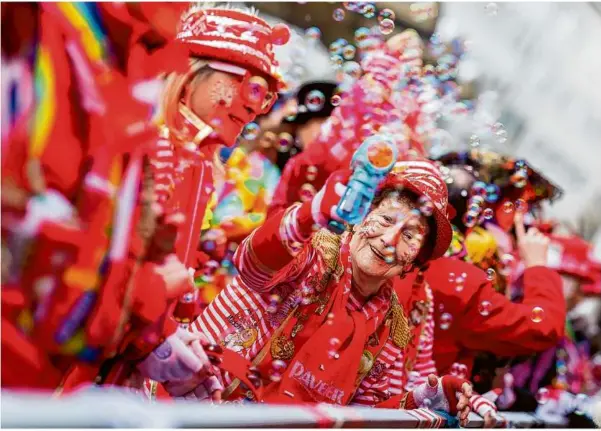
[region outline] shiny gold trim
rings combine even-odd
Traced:
[[[338,281],[344,272],[344,267],[339,265],[338,266],[338,261],[340,250],[341,237],[333,233],[326,229],[321,229],[312,236],[312,245],[322,257],[326,265],[327,269],[319,284],[320,288],[324,289],[332,273]]]
[[[252,366],[257,366],[264,358],[271,348],[272,340],[279,336],[289,321],[297,311],[299,307],[295,307],[284,321],[274,333],[271,338],[255,358],[252,362]],[[230,385],[225,389],[222,395],[222,400],[227,400],[240,384],[240,379],[234,379]]]
[[[295,351],[295,347],[294,342],[283,335],[278,336],[274,338],[273,337],[270,350],[273,358],[276,359],[286,361],[290,360],[294,355]]]
[[[395,292],[392,293],[392,304],[390,312],[392,316],[391,335],[395,345],[400,348],[405,348],[409,342],[410,336],[410,331],[408,321],[404,313],[403,307],[399,303]]]
[[[373,367],[375,363],[374,357],[372,353],[368,350],[364,350],[363,355],[362,355],[359,367],[359,374],[364,375],[366,375]]]

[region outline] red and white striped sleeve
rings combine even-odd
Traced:
[[[239,246],[234,256],[234,263],[244,284],[256,292],[265,293],[272,289],[276,283],[293,278],[302,273],[311,257],[309,240],[310,236],[303,235],[296,217],[300,206],[296,204],[284,211],[280,211],[272,215],[264,224],[253,231]]]
[[[497,412],[497,408],[494,402],[488,399],[484,396],[478,394],[474,394],[470,399],[470,406],[472,411],[483,417],[489,412]]]
[[[388,340],[381,352],[371,372],[363,379],[351,401],[352,405],[368,406],[373,407],[389,398],[403,393],[403,378],[404,358],[401,350],[390,340]]]
[[[174,176],[176,161],[173,144],[166,138],[160,138],[151,149],[149,153],[149,157],[152,168],[154,183],[154,189],[157,203],[163,207],[172,195],[174,187]],[[163,212],[166,209],[162,207]]]
[[[274,275],[276,271],[272,270],[263,263],[255,253],[252,246],[252,240],[256,231],[253,231],[238,247],[233,258],[233,262],[243,283],[251,289],[258,292],[264,292],[268,290],[267,286]]]
[[[431,301],[429,306],[425,324],[418,346],[414,371],[420,375],[413,383],[418,384],[425,383],[429,374],[433,374],[438,375],[433,357],[434,329],[434,310],[433,301]]]

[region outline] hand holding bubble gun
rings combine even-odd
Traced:
[[[392,138],[386,135],[378,134],[366,139],[356,151],[351,161],[350,166],[353,172],[346,189],[336,208],[336,215],[345,222],[351,224],[360,223],[365,217],[375,196],[377,188],[392,169],[397,159],[397,148]],[[330,220],[327,227],[333,232],[339,234],[344,231],[344,223],[336,220]]]

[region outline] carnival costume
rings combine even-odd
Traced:
[[[264,377],[266,389],[264,399],[268,402],[325,402],[344,405],[350,403],[374,405],[395,395],[400,395],[408,378],[406,367],[426,376],[435,369],[429,357],[431,322],[429,316],[432,312],[428,288],[418,280],[410,290],[396,290],[397,281],[385,284],[379,292],[365,303],[352,293],[349,249],[350,231],[339,237],[323,230],[312,235],[316,207],[335,205],[338,198],[329,196],[327,192],[318,194],[314,201],[296,205],[272,217],[241,244],[234,258],[239,273],[230,286],[220,293],[193,325],[193,330],[201,332],[251,360]],[[434,167],[425,160],[400,164],[401,172],[392,176],[389,185],[402,185],[421,194],[429,195],[435,204],[437,228],[434,248],[426,254],[435,257],[444,252],[450,240],[450,226],[446,220],[446,200],[439,175]],[[226,388],[224,396],[231,400],[252,396],[228,375],[221,375]],[[355,370],[356,376],[349,379],[348,370]],[[323,347],[332,345],[329,353]]]
[[[544,350],[558,341],[564,332],[563,320],[566,314],[565,303],[556,300],[561,294],[561,278],[552,270],[543,266],[526,269],[520,264],[513,240],[505,231],[511,228],[515,212],[525,212],[528,206],[535,206],[542,200],[556,198],[561,192],[523,161],[512,159],[489,151],[473,150],[463,153],[449,153],[438,159],[447,168],[454,165],[469,166],[475,174],[476,180],[465,198],[468,203],[466,213],[457,215],[456,219],[461,221],[461,229],[456,229],[457,243],[464,246],[448,250],[446,257],[432,263],[425,275],[433,287],[436,305],[436,341],[434,347],[434,356],[439,373],[459,368],[462,374],[470,378],[478,352],[488,352],[496,365],[499,357],[511,357]],[[490,375],[473,375],[478,390],[486,391],[490,389]],[[522,299],[519,303],[512,302],[511,285],[519,286]],[[477,374],[483,371],[478,364]]]
[[[167,63],[172,71],[185,65],[186,55],[167,42],[174,36],[153,22],[154,12],[162,11],[166,23],[176,7],[165,9],[164,5],[139,6],[136,13],[126,5],[62,3],[38,5],[35,13],[39,37],[36,41],[33,77],[37,86],[32,110],[23,114],[23,122],[13,129],[7,145],[3,145],[3,242],[12,262],[8,280],[3,280],[2,379],[4,386],[55,389],[73,369],[82,366],[88,381],[107,376],[98,370],[122,352],[141,331],[150,336],[135,347],[137,358],[146,355],[176,328],[160,319],[165,307],[165,284],[154,276],[151,263],[144,260],[145,246],[152,236],[150,202],[152,193],[147,164],[144,160],[145,146],[157,136],[148,116],[152,106],[137,99],[133,88],[143,80],[149,79]],[[168,47],[150,54],[142,35],[151,35]],[[133,53],[140,65],[134,77],[126,72]]]

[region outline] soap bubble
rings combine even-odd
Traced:
[[[442,330],[446,330],[450,327],[452,322],[452,318],[451,314],[447,313],[443,313],[440,318],[440,327]]]
[[[356,44],[360,44],[368,38],[370,34],[370,30],[365,27],[361,27],[356,30],[355,29],[354,37]]]
[[[310,166],[308,166],[307,170],[306,177],[308,181],[312,181],[315,180],[316,177],[318,172],[318,168],[316,166],[312,165]]]
[[[328,325],[332,325],[334,321],[335,316],[334,313],[330,312],[326,317],[326,322]]]
[[[343,45],[342,45],[336,41],[330,44],[328,48],[329,50],[330,55],[333,56],[341,54],[342,52]]]
[[[413,19],[418,22],[423,22],[427,20],[433,16],[434,10],[431,3],[414,3],[410,5],[410,14]]]
[[[380,32],[384,35],[388,35],[392,33],[395,27],[395,25],[393,21],[389,19],[384,19],[380,22],[379,26]]]
[[[525,200],[523,199],[517,199],[515,202],[515,208],[519,213],[523,213],[527,212],[528,208],[528,206]]]
[[[493,210],[491,208],[487,208],[483,211],[483,215],[486,220],[489,220],[493,218],[494,214]]]
[[[322,109],[325,103],[325,97],[323,93],[318,90],[311,90],[307,95],[305,99],[305,105],[309,111],[314,112],[318,111]]]
[[[496,276],[496,273],[494,269],[492,268],[488,268],[486,272],[487,274],[487,278],[490,282],[491,281],[495,280]]]
[[[386,263],[391,264],[395,261],[395,248],[391,246],[387,246],[385,249],[384,254],[384,256]]]
[[[503,204],[503,211],[508,214],[514,212],[514,205],[512,202],[508,201]]]
[[[338,55],[334,55],[330,57],[330,60],[335,68],[341,67],[344,62],[344,60],[342,56]]]
[[[532,310],[531,316],[531,320],[535,323],[540,323],[543,319],[544,315],[544,311],[541,307],[537,306],[535,306]]]
[[[344,9],[340,8],[338,8],[334,10],[333,15],[334,20],[338,22],[342,21],[345,17],[345,13]]]
[[[301,202],[307,202],[312,200],[316,193],[316,191],[313,185],[306,183],[301,186],[299,193],[300,198]]]
[[[539,404],[543,405],[549,400],[550,396],[550,394],[548,389],[543,387],[539,389],[536,395],[536,399]]]
[[[356,52],[356,48],[352,45],[349,44],[344,47],[342,51],[342,56],[343,54],[344,59],[348,60],[352,60],[354,57]]]
[[[305,31],[305,35],[310,39],[315,40],[319,40],[321,37],[321,32],[319,28],[314,26],[309,28]]]
[[[291,134],[285,132],[278,135],[277,145],[276,147],[279,152],[285,152],[289,151],[292,147],[294,142],[294,139]]]
[[[365,5],[364,6],[361,11],[364,17],[369,19],[374,17],[376,9],[374,5],[370,3],[369,3]]]
[[[331,102],[332,106],[339,106],[341,102],[342,99],[340,95],[336,94],[334,94],[331,99]]]
[[[389,19],[393,21],[394,21],[395,17],[395,13],[391,9],[385,8],[380,11],[378,15],[378,21],[382,21],[385,19]]]
[[[491,311],[492,307],[492,305],[490,301],[484,300],[486,301],[482,301],[479,305],[478,310],[481,315],[485,317],[489,315]]]
[[[249,141],[254,140],[258,137],[260,132],[260,128],[258,124],[253,122],[247,124],[246,125],[243,130],[242,135],[244,139],[249,140]]]
[[[356,79],[360,78],[362,74],[362,70],[360,65],[358,62],[354,61],[348,61],[343,65],[342,69],[343,73],[347,74],[349,76],[354,79]]]
[[[499,187],[495,184],[490,184],[486,185],[486,194],[485,198],[487,202],[492,203],[496,203],[498,200],[500,195],[500,191]]]
[[[270,380],[275,382],[279,382],[282,378],[283,373],[287,367],[286,363],[284,361],[280,360],[274,360],[271,364],[271,368],[269,372],[269,376]]]

